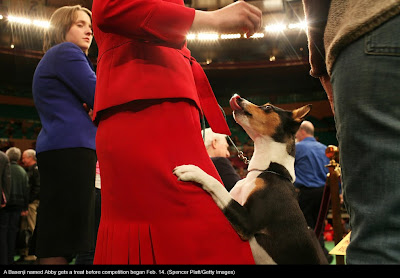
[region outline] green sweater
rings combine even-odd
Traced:
[[[10,168],[11,176],[11,187],[10,196],[7,203],[6,207],[7,209],[16,208],[21,208],[24,210],[28,210],[29,187],[28,180],[28,176],[25,170],[15,162],[11,162]]]

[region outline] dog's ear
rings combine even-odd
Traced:
[[[313,105],[309,104],[297,109],[296,109],[292,111],[292,116],[293,120],[299,123],[301,123],[308,114],[310,111],[312,106]]]

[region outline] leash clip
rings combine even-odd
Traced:
[[[249,164],[249,160],[244,154],[242,150],[241,152],[228,134],[227,137],[231,143],[238,153],[238,157],[247,165]],[[202,112],[202,117],[201,119],[203,135],[203,141],[205,141],[205,124],[204,115]],[[222,107],[220,106],[219,106],[222,113],[226,121],[226,116],[224,111]]]
[[[243,151],[238,151],[238,156],[242,161],[243,159],[243,161],[246,165],[249,164],[249,161],[247,157],[245,156],[244,155]]]

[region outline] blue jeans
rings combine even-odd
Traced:
[[[334,66],[331,78],[334,93],[335,117],[340,154],[345,204],[350,215],[350,223],[352,231],[350,244],[347,250],[347,264],[383,264],[400,263],[400,27],[400,16],[398,15],[345,48],[340,54]]]

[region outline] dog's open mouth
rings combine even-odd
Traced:
[[[233,111],[242,110],[242,108],[237,101],[241,99],[239,95],[235,94],[230,100],[230,102],[229,102],[231,107]]]
[[[242,99],[239,95],[235,94],[230,100],[230,105],[232,109],[235,113],[241,112],[248,116],[252,116],[252,114],[247,111],[241,104],[242,103]]]

